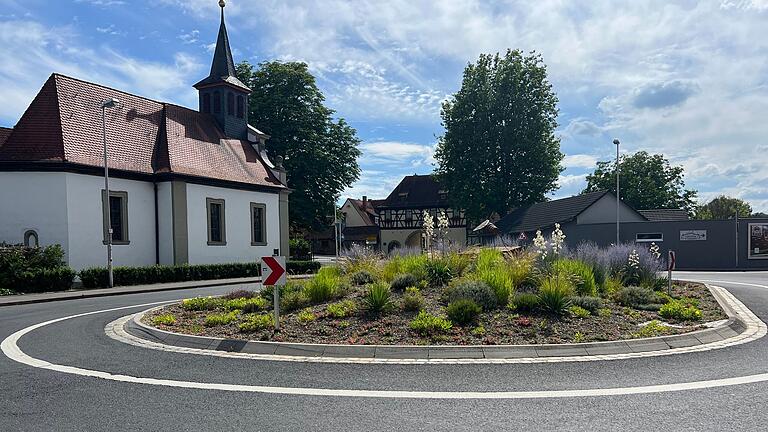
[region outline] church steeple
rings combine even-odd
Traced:
[[[251,90],[237,78],[224,17],[225,0],[218,0],[221,8],[221,21],[212,64],[209,76],[194,85],[199,92],[199,103],[201,112],[213,115],[228,137],[246,139],[247,135],[247,99]]]

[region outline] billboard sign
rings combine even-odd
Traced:
[[[680,241],[707,241],[707,230],[680,230]]]
[[[749,236],[748,247],[749,247],[748,254],[749,259],[768,259],[768,223],[750,223],[748,226],[748,232]]]

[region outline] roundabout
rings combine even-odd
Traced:
[[[353,362],[341,357],[331,362],[312,357],[274,356],[179,347],[141,345],[114,331],[137,313],[175,300],[188,293],[171,292],[114,297],[53,304],[4,308],[2,352],[6,355],[0,364],[8,391],[4,391],[3,429],[43,430],[66,417],[61,413],[79,406],[90,406],[80,413],[98,425],[98,417],[129,418],[141,425],[158,424],[169,417],[210,416],[200,424],[200,430],[239,428],[226,416],[237,416],[242,403],[273,408],[275,412],[239,413],[265,425],[264,430],[280,429],[281,424],[294,424],[289,429],[332,428],[315,422],[320,418],[333,419],[351,430],[364,424],[374,429],[394,429],[398,421],[382,413],[360,418],[375,407],[385,406],[399,411],[413,428],[423,420],[450,429],[471,428],[479,417],[489,421],[487,429],[499,428],[512,417],[543,428],[573,425],[568,429],[594,428],[595,424],[568,423],[586,414],[584,403],[598,412],[611,406],[623,415],[626,429],[648,429],[648,424],[632,422],[641,414],[656,421],[659,429],[699,413],[698,423],[713,430],[733,420],[730,413],[740,412],[753,421],[763,420],[761,410],[748,404],[767,400],[768,369],[763,360],[768,352],[763,321],[768,313],[768,288],[764,274],[689,274],[686,278],[723,286],[744,309],[745,332],[712,344],[678,348],[664,355],[652,351],[624,357],[565,358],[531,359],[453,359],[421,363],[402,359]],[[51,414],[26,425],[20,421],[31,409],[47,411]],[[474,411],[468,417],[438,401],[451,400]],[[519,412],[505,400],[514,399],[536,412]],[[96,392],[105,405],[91,406],[88,394]],[[189,292],[202,294],[226,292],[226,288],[209,288]],[[176,411],[156,411],[170,400],[176,401]],[[594,420],[603,429],[617,419]],[[662,413],[676,410],[678,417],[670,418]],[[417,412],[429,409],[424,419]]]

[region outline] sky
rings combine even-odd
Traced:
[[[635,1],[592,1],[368,0],[228,0],[225,12],[235,61],[305,61],[326,97],[327,105],[356,128],[362,141],[361,177],[343,196],[384,198],[405,175],[430,173],[434,167],[434,145],[443,131],[440,121],[440,103],[459,89],[463,68],[483,53],[495,53],[509,48],[541,53],[559,101],[559,128],[565,168],[553,198],[579,194],[597,161],[615,158],[614,138],[620,139],[623,154],[644,150],[665,155],[673,164],[685,166],[686,187],[698,190],[702,202],[722,193],[748,200],[756,211],[768,211],[768,0]],[[13,126],[51,73],[57,72],[153,98],[197,108],[197,96],[191,85],[208,75],[219,19],[218,0],[0,0],[0,126]]]

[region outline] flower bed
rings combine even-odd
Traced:
[[[623,245],[605,250],[586,245],[571,252],[548,248],[539,241],[537,246],[506,256],[496,249],[483,249],[472,254],[448,253],[433,256],[419,255],[384,258],[367,255],[356,256],[337,267],[324,267],[316,277],[305,282],[291,282],[281,290],[281,330],[276,332],[273,327],[272,289],[257,293],[246,291],[235,292],[221,298],[195,298],[162,308],[144,316],[145,323],[170,331],[226,338],[311,343],[352,344],[437,344],[474,345],[571,343],[615,340],[685,333],[702,328],[703,323],[727,318],[705,285],[693,283],[674,283],[671,297],[666,292],[666,280],[657,277],[658,258],[653,249],[646,251]],[[623,265],[617,261],[623,255]]]

